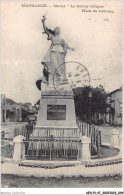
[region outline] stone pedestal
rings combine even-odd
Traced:
[[[60,94],[55,90],[49,90],[45,91],[42,91],[41,93],[41,97],[39,110],[37,119],[37,123],[35,129],[35,130],[40,129],[49,128],[47,129],[56,128],[54,129],[61,128],[69,128],[73,129],[75,128],[77,129],[78,127],[76,123],[76,119],[74,102],[73,93],[72,91],[64,91]]]
[[[82,137],[81,138],[81,161],[87,162],[88,161],[91,159],[90,149],[89,145],[90,147],[91,139],[88,137],[84,136]]]
[[[117,147],[118,148],[120,143],[119,140],[119,131],[115,129],[113,129],[112,132],[111,139],[111,143],[113,147]]]
[[[24,136],[20,135],[16,136],[13,140],[14,144],[15,144],[14,147],[13,160],[18,161],[26,159],[25,158],[25,145],[23,141],[25,138]]]

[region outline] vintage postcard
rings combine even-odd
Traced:
[[[122,1],[46,1],[8,1],[2,0],[1,5],[1,83],[1,182],[1,190],[3,194],[9,193],[28,194],[64,194],[123,194],[122,175],[122,146],[123,142],[122,135],[122,30]]]

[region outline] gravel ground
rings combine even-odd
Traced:
[[[15,175],[2,175],[1,178],[1,187],[4,188],[121,188],[122,184],[122,178],[121,176],[109,177],[96,177],[92,178],[88,177],[81,177],[63,178],[41,178],[43,177],[39,178],[31,177],[30,178],[26,177],[19,177]]]

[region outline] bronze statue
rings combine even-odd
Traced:
[[[53,30],[47,28],[45,23],[46,17],[47,16],[43,16],[42,20],[42,24],[44,29],[44,33],[47,34],[48,38],[47,39],[51,41],[51,45],[46,54],[42,62],[40,63],[42,63],[44,67],[43,71],[43,75],[42,79],[36,82],[37,87],[41,90],[41,87],[39,86],[39,82],[43,82],[48,84],[51,85],[53,84],[53,77],[56,69],[61,65],[62,65],[61,71],[60,71],[56,74],[58,78],[57,79],[61,81],[59,82],[62,82],[66,80],[66,75],[65,62],[65,58],[67,51],[67,49],[74,51],[74,48],[69,47],[65,41],[61,37],[60,33],[60,29],[59,27],[55,27],[55,29]]]

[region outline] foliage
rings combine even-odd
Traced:
[[[102,85],[98,86],[100,87],[92,88],[87,86],[85,87],[80,87],[73,89],[74,94],[75,108],[76,112],[76,116],[80,119],[84,121],[89,121],[90,115],[90,110],[91,112],[92,118],[96,115],[101,114],[101,115],[105,114],[108,106],[107,101],[107,95]],[[90,99],[89,95],[89,92],[92,92],[92,96]]]

